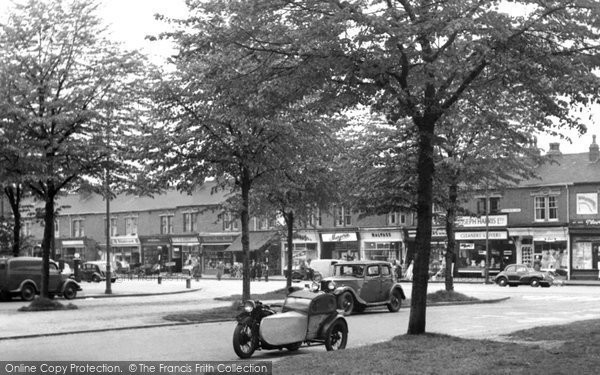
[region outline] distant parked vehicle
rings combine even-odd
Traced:
[[[41,292],[42,265],[43,261],[42,258],[32,257],[13,257],[15,258],[0,259],[0,296],[3,299],[9,299],[15,296],[20,296],[23,301],[30,301],[34,299],[35,295]],[[49,264],[49,274],[48,285],[49,297],[62,296],[66,299],[72,299],[76,297],[78,291],[82,290],[80,286],[76,281],[61,273],[58,264],[50,259]]]
[[[527,265],[517,264],[512,264],[505,267],[505,269],[496,276],[494,280],[500,286],[508,286],[529,285],[533,287],[543,286],[544,287],[550,287],[553,283],[554,278],[546,272],[542,271],[537,271]]]
[[[82,281],[93,282],[100,282],[106,280],[106,261],[90,261],[82,264],[81,269],[79,272],[79,276]],[[118,277],[112,272],[111,273],[111,282],[114,283]]]

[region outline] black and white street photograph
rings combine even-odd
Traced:
[[[600,363],[600,0],[0,0],[0,374],[106,375],[270,374],[456,374],[598,374]]]

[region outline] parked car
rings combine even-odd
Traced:
[[[365,308],[386,305],[391,312],[396,312],[400,309],[402,300],[406,298],[401,285],[397,283],[393,273],[393,267],[389,262],[379,261],[342,261],[334,265],[333,275],[322,280],[320,284],[320,289],[337,297],[338,308],[342,309],[346,316],[356,311],[361,313]]]
[[[547,287],[551,286],[554,278],[546,272],[542,271],[537,271],[527,265],[519,264],[512,264],[505,267],[505,269],[496,275],[495,280],[496,283],[501,286],[506,286],[531,285],[532,287],[536,287],[540,286]]]
[[[43,258],[31,257],[16,257],[12,258],[0,259],[0,296],[3,299],[9,299],[15,296],[20,296],[22,300],[29,301],[33,300],[36,294],[39,294],[41,290],[42,268]],[[62,296],[66,299],[72,299],[76,297],[78,291],[82,290],[80,286],[76,281],[61,273],[58,264],[50,259],[49,264],[49,271],[48,288],[50,297],[58,296]]]
[[[346,320],[336,309],[336,300],[332,295],[322,292],[312,292],[304,290],[299,290],[288,295],[283,305],[281,313],[277,313],[268,306],[258,301],[246,301],[243,312],[237,316],[237,323],[233,336],[233,347],[236,354],[243,359],[249,358],[257,350],[281,350],[285,348],[290,351],[296,351],[303,345],[324,345],[327,351],[344,349],[347,343],[348,327]]]
[[[79,276],[82,281],[93,282],[100,282],[106,280],[106,261],[89,261],[84,263],[83,263],[79,272]],[[112,272],[111,273],[111,282],[114,283],[118,277]]]

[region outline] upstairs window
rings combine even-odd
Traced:
[[[76,238],[85,236],[84,225],[84,220],[82,219],[74,219],[76,220],[72,220],[72,237]]]
[[[196,232],[197,230],[197,213],[184,213],[183,216],[183,232],[185,233],[192,232]]]
[[[172,234],[173,232],[173,215],[164,215],[160,216],[161,223],[160,232],[162,234]]]
[[[341,206],[336,206],[335,209],[335,220],[334,222],[335,226],[344,227],[342,226],[347,226],[351,225],[352,222],[351,217],[351,211]]]
[[[534,199],[535,221],[558,221],[558,204],[556,196],[535,196]]]
[[[489,214],[495,214],[499,213],[499,204],[500,198],[498,197],[490,197],[488,198],[479,198],[477,202],[477,214],[480,215],[486,215],[487,211],[487,202],[489,199]]]
[[[138,228],[137,217],[129,217],[125,218],[125,224],[126,234],[129,235],[137,235]]]

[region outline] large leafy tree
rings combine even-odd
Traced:
[[[498,117],[521,111],[531,111],[530,117],[537,128],[560,127],[579,127],[578,119],[569,111],[573,105],[597,100],[600,83],[591,66],[591,56],[598,53],[600,35],[598,28],[600,5],[594,0],[546,1],[525,0],[508,2],[490,0],[442,1],[415,0],[329,1],[307,0],[289,1],[266,0],[262,1],[210,2],[211,6],[234,11],[232,21],[236,24],[243,13],[237,10],[260,8],[266,20],[273,23],[270,36],[253,39],[254,43],[238,42],[250,51],[296,57],[299,69],[310,73],[319,72],[324,83],[338,83],[356,97],[357,102],[363,102],[385,115],[390,124],[405,124],[408,119],[415,132],[417,148],[417,212],[418,216],[414,273],[408,334],[425,333],[426,319],[426,301],[431,232],[435,143],[436,129],[452,110],[468,96],[484,101],[496,99],[482,95],[489,90],[505,93],[504,101],[508,104],[494,114]]]
[[[27,166],[27,172],[24,180],[35,196],[44,202],[43,214],[44,226],[42,249],[44,262],[41,295],[48,297],[48,267],[54,232],[55,199],[60,193],[81,185],[102,182],[110,151],[107,135],[117,129],[119,124],[110,123],[107,119],[117,106],[128,97],[131,92],[127,87],[135,82],[130,78],[139,74],[142,60],[136,53],[123,52],[119,46],[107,39],[100,20],[95,13],[97,4],[92,0],[62,1],[32,1],[15,6],[8,21],[0,30],[0,69],[3,79],[3,90],[0,94],[5,130],[3,134],[13,134],[12,142],[18,146]]]
[[[270,16],[251,4],[199,2],[189,2],[190,16],[187,20],[169,20],[176,30],[163,36],[173,38],[178,47],[178,53],[173,59],[174,71],[158,80],[156,93],[158,125],[144,141],[157,156],[150,158],[147,165],[157,181],[177,184],[179,188],[188,189],[203,183],[207,177],[217,178],[220,186],[239,195],[235,212],[241,220],[244,276],[242,297],[245,301],[250,295],[249,262],[249,225],[251,191],[260,181],[289,163],[281,162],[296,157],[297,149],[293,147],[300,135],[323,136],[323,122],[314,116],[330,111],[322,104],[320,92],[307,80],[298,79],[295,57],[249,50],[245,46],[261,48],[262,42],[273,30],[264,27],[272,24]],[[301,152],[311,152],[309,147]]]

